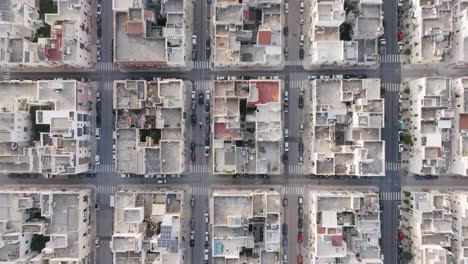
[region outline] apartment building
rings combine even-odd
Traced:
[[[306,92],[310,94],[311,106],[308,110],[310,127],[305,131],[304,140],[310,149],[310,158],[305,158],[305,173],[316,175],[361,176],[385,176],[385,143],[382,139],[381,130],[384,126],[384,100],[381,96],[380,89],[381,84],[380,79],[331,79],[327,80],[315,80],[310,82]]]
[[[171,79],[156,81],[134,80],[114,81],[113,94],[113,106],[115,113],[115,129],[114,138],[116,142],[116,149],[114,156],[115,165],[117,173],[145,174],[181,174],[185,168],[185,151],[184,144],[185,122],[184,118],[186,86],[183,80]]]
[[[379,241],[381,237],[381,224],[379,204],[379,194],[370,190],[365,192],[359,191],[309,191],[309,205],[310,236],[309,242],[310,250],[308,253],[312,264],[356,263],[368,263],[383,264],[380,248]]]
[[[280,194],[274,190],[247,190],[215,190],[210,197],[209,202],[210,217],[209,221],[210,225],[210,242],[211,248],[210,263],[216,263],[223,264],[227,263],[266,264],[277,264],[282,263],[280,255],[281,223],[281,209]]]
[[[87,70],[95,67],[95,50],[93,42],[95,31],[95,22],[92,18],[96,7],[94,1],[64,0],[54,0],[53,5],[57,12],[44,14],[40,10],[39,1],[12,0],[6,2],[0,6],[0,66],[10,71],[27,70],[48,71],[52,68],[61,68]]]
[[[450,173],[463,176],[468,176],[468,78],[466,77],[452,79],[451,84],[451,92],[454,96],[452,97],[453,101],[452,105],[454,113],[453,126],[453,133],[451,137],[451,152]]]
[[[270,174],[279,175],[282,171],[281,152],[283,139],[282,104],[281,94],[282,84],[280,80],[265,80],[229,81],[215,81],[213,87],[212,113],[213,173],[218,174]]]
[[[409,132],[412,138],[412,145],[408,165],[408,172],[419,175],[443,175],[449,173],[451,159],[453,127],[455,115],[452,106],[452,99],[451,80],[447,78],[437,77],[426,77],[408,81],[408,88],[410,89],[411,107],[409,110],[411,114],[410,120],[411,126]]]
[[[91,91],[92,87],[88,84],[74,80],[57,80],[31,81],[20,81],[0,82],[0,146],[1,150],[0,159],[0,173],[35,173],[47,176],[64,175],[72,175],[92,170],[91,143],[91,111],[92,105]]]
[[[114,57],[114,61],[122,70],[151,70],[169,68],[183,69],[187,67],[187,62],[189,58],[187,50],[191,49],[190,40],[190,22],[187,23],[192,11],[191,4],[184,0],[159,1],[129,0],[113,0],[114,32],[113,53]]]
[[[115,194],[113,235],[111,239],[110,246],[113,256],[113,264],[139,263],[168,264],[180,264],[184,263],[183,219],[184,201],[184,192],[180,190],[146,189],[142,187],[134,188],[120,188]]]
[[[305,43],[307,54],[305,60],[306,66],[322,65],[323,66],[353,66],[357,65],[364,66],[369,66],[376,65],[379,60],[377,48],[377,38],[383,34],[383,13],[381,0],[352,0],[348,1],[344,0],[331,1],[327,0],[310,0],[310,9],[308,20],[306,24],[309,26],[308,32],[308,39]],[[345,10],[346,3],[348,10]]]
[[[468,225],[466,208],[468,195],[467,191],[460,191],[456,190],[450,191],[427,190],[425,191],[414,191],[408,192],[408,198],[410,209],[407,216],[408,220],[406,224],[412,228],[405,228],[411,241],[411,252],[413,256],[413,263],[438,263],[442,264],[457,263],[464,263],[468,261],[468,253],[466,244],[468,237],[467,231]]]
[[[1,203],[0,212],[1,218],[0,223],[0,263],[28,263],[32,264],[47,263],[68,263],[93,263],[94,236],[90,222],[90,216],[94,206],[92,200],[93,195],[91,189],[67,186],[47,187],[3,186],[0,190],[0,199]]]
[[[406,22],[414,25],[408,29],[414,37],[410,39],[412,51],[410,59],[412,63],[430,64],[440,62],[461,66],[468,66],[468,34],[466,29],[468,24],[468,3],[463,0],[445,1],[441,0],[431,1],[427,1],[411,0],[412,10],[412,17]]]
[[[215,0],[212,8],[213,34],[213,49],[212,59],[214,67],[218,69],[265,67],[270,68],[281,68],[284,66],[283,55],[283,41],[282,28],[283,20],[281,11],[283,3],[279,0],[245,1],[223,0]]]

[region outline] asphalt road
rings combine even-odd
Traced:
[[[98,144],[98,150],[101,156],[101,164],[112,165],[112,130],[112,91],[104,88],[109,86],[112,80],[124,79],[131,75],[134,79],[143,78],[162,77],[179,78],[196,82],[215,79],[216,75],[229,75],[233,76],[248,75],[253,77],[269,75],[278,75],[284,80],[285,88],[289,93],[289,112],[284,115],[285,128],[289,129],[289,139],[290,144],[289,163],[291,167],[298,165],[298,155],[297,144],[300,137],[298,125],[303,119],[303,113],[297,106],[299,90],[291,87],[291,83],[305,80],[307,75],[358,74],[366,74],[370,77],[380,77],[384,83],[400,83],[402,77],[438,76],[442,72],[448,77],[459,73],[447,71],[436,66],[427,66],[423,69],[418,68],[401,70],[401,65],[396,63],[383,63],[379,69],[327,69],[307,71],[300,66],[287,65],[283,71],[275,71],[261,70],[245,72],[212,71],[208,69],[195,69],[189,72],[121,72],[99,66],[112,61],[112,20],[111,1],[103,1],[102,22],[104,31],[101,39],[102,53],[102,62],[98,63],[98,70],[91,72],[54,72],[32,73],[22,72],[10,73],[9,78],[14,79],[20,78],[24,79],[83,78],[97,81],[101,94],[101,139]],[[168,179],[170,185],[189,185],[196,190],[196,206],[192,210],[192,217],[195,221],[196,239],[195,247],[188,259],[193,263],[203,263],[204,232],[208,229],[204,222],[204,214],[208,208],[208,194],[205,186],[247,185],[252,186],[267,186],[276,185],[295,189],[305,185],[346,187],[347,186],[376,186],[386,192],[400,191],[402,186],[466,186],[467,180],[460,178],[441,178],[431,181],[416,181],[411,178],[404,177],[397,171],[387,170],[386,176],[381,178],[336,180],[332,179],[311,179],[292,173],[285,166],[285,173],[277,177],[272,176],[266,179],[233,178],[213,175],[203,171],[210,165],[204,155],[204,125],[206,127],[204,107],[197,104],[197,122],[203,121],[202,129],[197,126],[191,131],[192,138],[197,144],[197,159],[193,164],[188,160],[188,167],[197,166],[198,172],[184,175],[180,178],[172,178]],[[108,246],[112,232],[112,211],[109,205],[109,193],[103,192],[103,188],[125,184],[155,184],[153,179],[124,179],[112,172],[97,173],[97,178],[75,179],[13,179],[5,177],[0,178],[0,184],[93,184],[98,186],[97,197],[102,209],[97,213],[97,235],[101,238],[100,247],[97,254],[97,263],[111,263],[111,255]],[[385,127],[382,134],[386,144],[386,162],[398,162],[398,92],[385,92]],[[393,201],[384,201],[382,237],[383,251],[385,255],[385,264],[399,264],[397,246],[397,228],[398,222],[397,203]],[[205,39],[210,30],[208,19],[210,10],[206,0],[195,0],[194,5],[194,32],[198,37],[197,51],[199,60],[206,60],[206,44]],[[288,247],[289,263],[296,263],[295,255],[301,250],[297,243],[297,194],[288,192],[289,206],[285,211],[284,220],[289,226]],[[289,3],[289,14],[284,21],[290,31],[286,41],[289,51],[289,61],[298,60],[299,42],[302,27],[297,27],[299,18],[299,2],[293,1]],[[398,51],[396,35],[397,31],[396,1],[384,1],[385,34],[388,54],[394,54]],[[6,75],[0,74],[2,80]]]

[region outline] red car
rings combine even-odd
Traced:
[[[403,34],[400,30],[400,32],[398,32],[397,37],[398,37],[398,41],[401,41],[403,38]]]
[[[297,239],[298,243],[302,243],[303,239],[302,233],[298,233]]]
[[[302,264],[303,262],[303,260],[302,255],[298,255],[297,258],[297,262],[298,264]]]

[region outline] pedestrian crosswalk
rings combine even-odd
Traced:
[[[289,60],[285,63],[289,66],[298,66],[302,65],[302,61],[300,60]]]
[[[289,169],[289,174],[304,174],[304,167],[300,165],[292,165],[288,167]]]
[[[192,61],[192,67],[195,69],[209,69],[209,61]]]
[[[209,188],[204,186],[194,186],[196,187],[192,187],[192,195],[208,195],[209,191]]]
[[[304,188],[300,186],[289,186],[285,188],[285,195],[303,195],[304,191]]]
[[[292,89],[297,89],[301,88],[303,84],[303,80],[290,80],[289,83],[289,88]]]
[[[383,86],[386,92],[400,92],[400,91],[401,84],[399,83],[383,83]]]
[[[102,90],[107,91],[112,91],[113,85],[113,83],[111,82],[104,82],[103,87],[102,85]]]
[[[401,168],[401,164],[398,162],[386,162],[386,170],[391,171],[399,171]]]
[[[212,82],[208,81],[196,81],[194,84],[194,90],[198,91],[202,91],[209,90],[210,88],[210,83]]]
[[[208,165],[192,165],[192,173],[211,173],[211,167]]]
[[[118,70],[117,64],[116,66],[113,62],[98,62],[97,65],[97,70],[100,71],[113,71]]]
[[[97,193],[100,194],[112,194],[117,190],[117,186],[111,185],[97,185]]]
[[[400,63],[401,61],[401,59],[400,54],[382,54],[381,56],[380,54],[380,59],[381,63]]]
[[[102,164],[97,166],[96,167],[95,173],[96,172],[106,173],[110,173],[114,172],[115,169],[113,164]]]
[[[386,201],[397,201],[401,200],[401,192],[381,192],[380,195],[380,199]]]

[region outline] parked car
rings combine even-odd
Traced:
[[[403,34],[400,30],[397,34],[398,40],[399,41],[403,40]]]
[[[298,255],[297,258],[297,264],[302,264],[303,263],[303,259],[302,255]]]
[[[283,239],[283,248],[287,248],[288,246],[288,240],[285,236]]]
[[[192,51],[192,59],[194,62],[197,58],[197,52],[194,48]]]
[[[100,165],[100,155],[95,155],[95,165]]]
[[[205,146],[209,146],[210,144],[210,138],[209,137],[205,137]]]
[[[210,147],[206,146],[205,147],[205,155],[207,158],[210,154]]]
[[[196,153],[197,152],[193,151],[191,153],[191,160],[192,162],[196,161]]]
[[[100,210],[100,203],[95,203],[95,210],[98,211]]]
[[[102,30],[99,26],[97,29],[97,34],[98,38],[101,38],[102,34]]]
[[[304,49],[301,47],[299,51],[299,56],[301,60],[304,59]]]
[[[287,58],[289,54],[288,52],[288,48],[284,48],[284,54],[285,58]]]
[[[196,148],[196,143],[195,142],[191,142],[191,151],[194,151]]]
[[[402,53],[403,50],[403,46],[401,42],[399,41],[398,43],[398,47],[399,53]]]
[[[100,140],[98,139],[100,139],[101,129],[100,128],[96,128],[95,132],[96,136],[96,139]]]
[[[303,215],[303,209],[300,205],[298,208],[298,215],[301,216]]]
[[[194,231],[192,230],[190,234],[190,246],[193,247],[194,247],[195,243],[194,235]]]
[[[205,214],[205,223],[208,224],[209,222],[209,215],[207,211]]]
[[[193,195],[191,198],[190,205],[192,208],[195,206],[195,198]]]
[[[301,109],[303,109],[304,105],[304,100],[303,96],[299,96],[298,103],[298,107]]]
[[[192,126],[195,126],[196,124],[196,114],[192,113],[191,116],[191,122]]]
[[[197,46],[197,35],[193,35],[192,38],[192,42],[193,46]]]
[[[284,13],[287,14],[288,14],[289,10],[289,5],[287,1],[284,5]]]
[[[211,39],[210,36],[206,36],[205,41],[206,39],[206,46],[209,47],[211,43]]]
[[[282,226],[282,232],[284,236],[285,234],[285,237],[288,233],[288,225],[285,223],[283,223]]]
[[[201,91],[198,95],[198,104],[202,105],[204,102],[204,93],[202,92]]]
[[[300,154],[302,154],[304,150],[304,145],[302,141],[301,140],[298,144],[298,150]]]
[[[284,153],[283,156],[283,163],[288,163],[288,157],[287,153]]]
[[[283,29],[284,36],[288,36],[288,33],[289,31],[287,26],[286,25]]]
[[[304,197],[300,196],[298,198],[298,203],[300,206],[303,205],[303,198]]]
[[[303,241],[303,236],[301,232],[299,232],[297,236],[297,241],[298,243],[302,243]]]
[[[301,229],[303,228],[303,219],[302,218],[298,218],[298,228]]]
[[[288,200],[285,196],[283,199],[283,206],[286,207],[288,206]]]
[[[302,13],[304,12],[304,3],[302,0],[300,3],[300,11],[299,9],[300,13]]]
[[[96,237],[95,240],[95,247],[98,248],[99,248],[99,241],[100,241],[99,237]]]
[[[100,15],[102,14],[102,6],[103,5],[99,4],[97,6],[97,14]]]
[[[157,183],[160,184],[167,184],[167,180],[165,179],[160,179],[162,180],[157,180]]]

